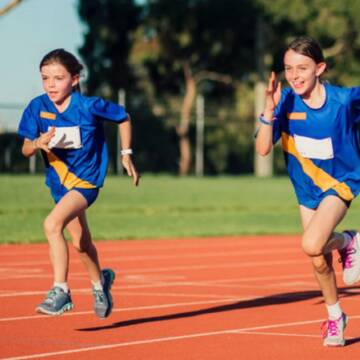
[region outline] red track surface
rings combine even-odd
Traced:
[[[0,359],[6,359],[144,359],[148,360],[227,359],[291,360],[304,359],[356,359],[360,357],[360,286],[343,287],[340,265],[336,265],[342,296],[342,307],[351,318],[346,333],[348,341],[344,348],[324,348],[320,335],[320,326],[326,315],[324,306],[308,260],[301,252],[298,237],[274,236],[199,239],[97,242],[103,267],[112,267],[118,275],[112,290],[115,303],[113,314],[106,320],[100,320],[93,314],[91,293],[88,278],[75,252],[71,253],[70,283],[75,309],[59,317],[50,317],[34,313],[34,308],[42,299],[52,282],[47,245],[0,246]]]

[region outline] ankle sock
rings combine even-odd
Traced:
[[[344,238],[343,245],[340,249],[341,250],[347,247],[351,240],[352,240],[352,236],[347,233],[348,232],[343,232],[342,234]]]
[[[337,303],[330,305],[326,304],[326,306],[328,313],[328,317],[335,320],[336,319],[340,318],[342,314],[342,310],[338,301]]]

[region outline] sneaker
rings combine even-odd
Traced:
[[[324,341],[324,346],[345,346],[344,331],[348,321],[347,315],[343,313],[338,319],[334,320],[329,319],[323,323],[321,328]]]
[[[104,280],[103,286],[103,290],[99,290],[93,289],[94,301],[95,299],[94,306],[94,310],[97,316],[104,318],[108,317],[111,313],[113,307],[113,303],[112,298],[110,291],[112,285],[115,278],[115,272],[111,269],[103,269],[102,273]]]
[[[66,294],[63,289],[59,287],[54,287],[48,292],[47,296],[43,302],[36,307],[36,311],[40,313],[51,315],[60,315],[67,311],[71,310],[74,306],[71,299],[70,291]]]
[[[351,285],[360,280],[360,234],[355,231],[344,231],[352,238],[349,244],[343,249],[339,250],[339,253],[341,258],[340,260],[342,264],[343,270],[343,280],[346,285]]]

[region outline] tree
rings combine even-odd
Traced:
[[[119,89],[123,88],[128,89],[134,84],[132,71],[128,64],[128,59],[133,41],[132,37],[132,33],[137,27],[139,23],[140,9],[135,0],[110,0],[94,1],[80,0],[78,6],[78,10],[81,20],[88,26],[84,38],[84,43],[80,49],[80,53],[84,60],[89,70],[87,81],[87,89],[89,93],[96,94],[115,100]]]
[[[236,76],[242,76],[253,69],[254,65],[253,55],[255,16],[256,12],[251,0],[225,0],[220,2],[216,0],[179,0],[175,1],[159,0],[151,0],[148,5],[147,14],[147,25],[151,36],[154,36],[159,44],[159,52],[146,63],[152,79],[159,92],[164,91],[175,93],[183,96],[180,119],[177,129],[179,140],[180,156],[179,173],[184,176],[190,170],[191,152],[189,137],[189,126],[193,104],[200,83],[212,81],[230,84]]]
[[[2,16],[9,12],[11,10],[18,6],[23,0],[11,0],[9,3],[1,8],[0,9],[0,16]]]

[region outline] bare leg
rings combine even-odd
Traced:
[[[336,280],[334,271],[332,265],[332,258],[331,253],[324,255],[324,249],[329,239],[332,235],[334,229],[343,218],[346,213],[347,208],[341,199],[335,196],[329,196],[324,199],[316,210],[308,209],[300,205],[300,211],[302,223],[304,230],[302,241],[302,247],[306,254],[311,257],[315,275],[323,294],[324,298],[326,304],[331,305],[337,303],[338,299]]]
[[[77,217],[70,221],[66,227],[72,239],[73,245],[77,250],[81,259],[87,270],[92,281],[96,282],[100,281],[101,275],[101,269],[99,263],[98,256],[96,248],[92,242],[91,236],[87,222],[86,217],[85,211],[82,211]]]
[[[53,269],[55,282],[67,282],[69,263],[68,247],[63,234],[63,231],[66,225],[83,211],[87,208],[87,203],[84,197],[78,191],[70,191],[59,201],[44,221],[44,231],[50,246],[50,257]]]

